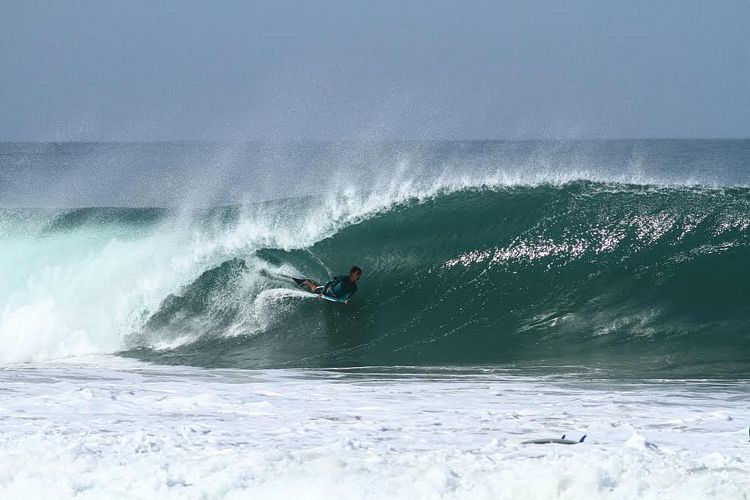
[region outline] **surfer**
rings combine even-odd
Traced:
[[[348,304],[352,296],[357,290],[357,280],[361,277],[362,271],[358,266],[353,266],[348,275],[335,276],[328,282],[324,285],[320,285],[313,281],[308,279],[302,280],[299,284],[307,288],[313,293],[319,294],[322,299],[323,295],[333,298],[343,303]]]

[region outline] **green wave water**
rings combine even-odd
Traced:
[[[141,313],[140,325],[129,335],[125,355],[153,361],[215,367],[292,367],[539,364],[617,367],[636,374],[653,373],[684,376],[747,376],[750,372],[750,282],[746,277],[750,256],[750,190],[745,188],[708,189],[695,187],[643,186],[578,181],[562,184],[443,192],[423,200],[406,200],[332,231],[328,236],[309,245],[259,245],[250,252],[227,255]],[[321,302],[300,292],[288,281],[276,276],[280,272],[320,279],[346,271],[354,263],[365,269],[358,294],[349,306]],[[288,201],[281,213],[303,209],[311,200]],[[233,209],[224,209],[223,227],[233,227]]]

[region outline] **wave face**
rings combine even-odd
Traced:
[[[578,181],[554,185],[438,189],[424,197],[392,197],[378,205],[378,195],[331,204],[305,198],[182,214],[153,209],[92,209],[60,211],[4,211],[2,224],[5,300],[0,321],[3,363],[96,352],[119,352],[151,361],[217,367],[318,367],[387,365],[488,365],[522,363],[615,366],[638,373],[741,375],[750,373],[750,282],[746,277],[750,254],[750,190],[743,188],[662,187]],[[278,273],[320,279],[345,272],[354,263],[365,269],[359,291],[350,305],[324,303],[296,288]]]
[[[565,185],[465,191],[440,195],[427,201],[403,203],[358,224],[351,225],[309,247],[292,250],[260,249],[250,258],[228,260],[206,272],[164,302],[150,317],[145,329],[165,335],[197,329],[202,332],[197,342],[172,350],[143,353],[160,360],[224,366],[307,366],[489,364],[525,361],[612,364],[649,368],[745,370],[750,357],[750,285],[745,274],[750,257],[750,191],[744,189],[712,190],[606,185],[578,181]],[[309,300],[280,288],[286,285],[271,278],[259,280],[258,269],[280,269],[322,279],[329,274],[323,263],[340,273],[356,262],[366,269],[358,297],[347,307]]]

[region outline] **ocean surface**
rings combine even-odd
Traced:
[[[750,494],[748,447],[750,400],[750,140],[616,140],[273,144],[163,143],[0,143],[0,488],[2,498],[30,498],[35,492],[59,498],[332,498],[747,498]],[[285,275],[324,280],[357,264],[365,271],[351,305],[325,303],[295,286]],[[523,445],[524,439],[589,435],[580,445]]]

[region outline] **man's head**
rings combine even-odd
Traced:
[[[349,279],[351,282],[355,282],[361,277],[362,271],[358,266],[353,266],[350,271],[349,274]]]

